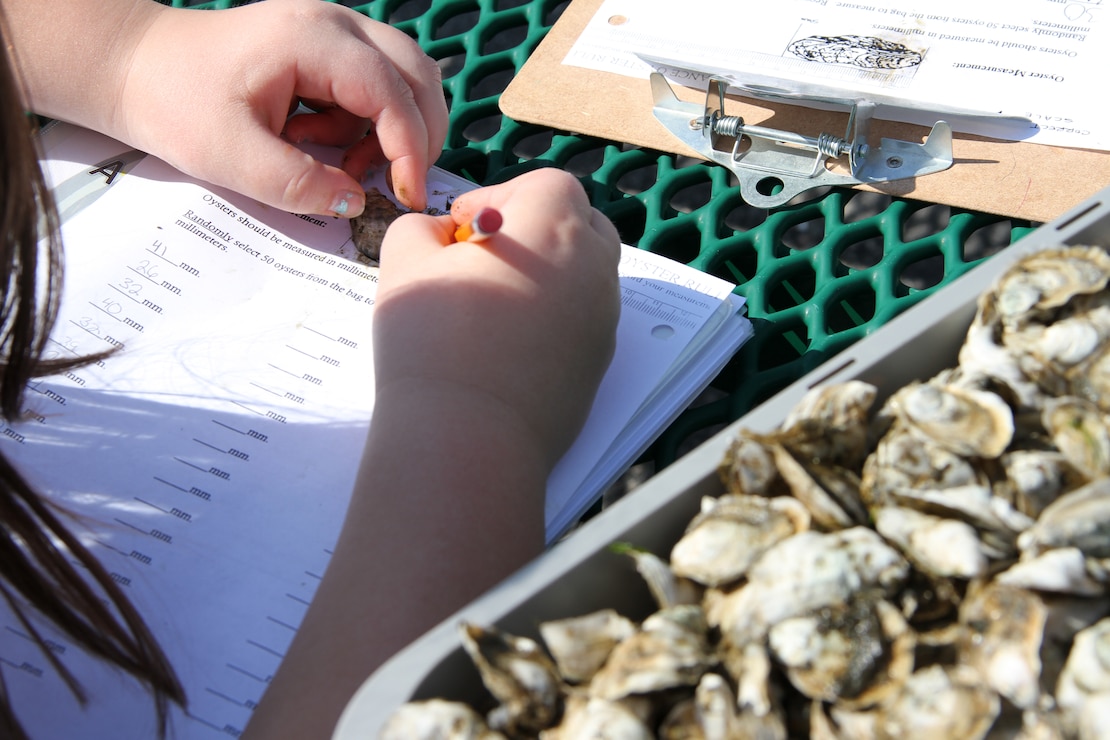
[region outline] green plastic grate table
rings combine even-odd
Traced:
[[[723,369],[703,398],[682,414],[640,460],[651,471],[668,465],[693,444],[736,419],[795,380],[977,264],[1033,230],[1033,223],[849,189],[822,189],[770,212],[754,208],[742,201],[735,178],[724,168],[695,160],[511,120],[499,113],[498,97],[566,7],[566,0],[378,0],[368,3],[342,2],[370,17],[406,31],[440,66],[451,115],[448,137],[438,165],[483,185],[498,183],[535,167],[556,166],[579,176],[595,205],[615,223],[625,243],[666,255],[732,281],[746,298],[756,334]],[[231,0],[204,2],[172,0],[174,6],[217,9],[246,3]]]

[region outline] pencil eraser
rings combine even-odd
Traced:
[[[477,214],[475,221],[476,229],[479,233],[488,234],[496,233],[502,227],[502,217],[499,211],[487,207]]]

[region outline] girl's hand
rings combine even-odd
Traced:
[[[393,383],[449,385],[464,393],[478,393],[518,414],[535,435],[552,465],[572,442],[587,415],[597,387],[612,357],[619,306],[618,278],[619,240],[615,227],[589,203],[581,186],[571,175],[553,168],[528,173],[506,183],[467,193],[455,200],[451,216],[436,218],[410,213],[392,224],[383,243],[374,335],[378,346],[376,380],[379,394],[389,394]],[[485,206],[497,208],[503,216],[503,228],[486,241],[452,243],[455,225],[467,222]]]
[[[63,117],[93,127],[163,159],[188,174],[288,211],[354,217],[365,206],[361,183],[368,170],[389,164],[396,196],[416,211],[426,207],[425,175],[443,148],[448,119],[438,66],[406,34],[341,5],[319,0],[269,0],[228,10],[202,11],[131,2],[130,22],[119,31],[120,47],[107,56],[108,88],[119,94],[94,96],[77,104],[109,106],[109,111],[63,110]],[[308,141],[347,148],[341,168],[322,164],[292,144]],[[289,117],[301,102],[316,112]],[[74,105],[63,95],[60,107]]]

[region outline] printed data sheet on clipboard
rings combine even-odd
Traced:
[[[774,85],[809,95],[863,96],[883,106],[878,116],[922,124],[927,117],[947,119],[956,131],[1058,146],[1110,150],[1110,129],[1102,96],[1091,93],[1102,88],[1101,77],[1110,60],[1110,5],[1098,0],[911,0],[897,4],[827,0],[782,0],[772,3],[733,3],[722,0],[689,0],[679,6],[664,0],[605,0],[564,60],[566,64],[644,78],[655,68],[681,84],[703,87],[711,73],[742,84]]]

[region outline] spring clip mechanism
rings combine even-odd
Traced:
[[[652,73],[651,80],[655,117],[675,136],[703,157],[728,167],[738,176],[742,198],[755,207],[770,208],[782,205],[803,191],[823,186],[847,186],[915,177],[945,170],[953,164],[951,127],[944,121],[937,121],[923,144],[883,138],[877,148],[868,145],[867,134],[876,105],[868,101],[826,97],[803,96],[776,89],[740,86],[743,95],[794,104],[815,103],[849,108],[847,131],[843,137],[821,132],[817,137],[745,123],[742,117],[726,114],[724,104],[729,82],[719,77],[710,78],[704,108],[679,100],[662,74]],[[833,170],[831,163],[847,156],[848,172]]]

